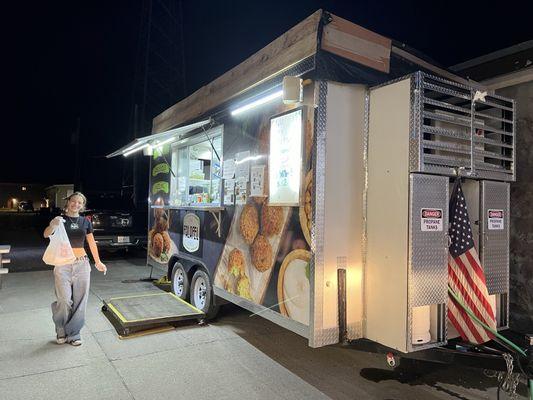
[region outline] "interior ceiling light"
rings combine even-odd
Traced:
[[[282,97],[283,95],[283,90],[280,90],[260,98],[249,103],[232,111],[231,110],[231,115],[234,116],[269,102]]]

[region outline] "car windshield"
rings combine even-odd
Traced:
[[[87,209],[92,210],[131,210],[133,207],[133,203],[131,199],[119,196],[107,195],[91,195],[87,196],[88,198]]]

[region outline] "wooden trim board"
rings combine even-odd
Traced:
[[[322,49],[364,65],[389,74],[390,64],[390,57],[392,42],[391,40],[375,33],[337,16],[331,15],[332,21],[324,26],[321,45]]]

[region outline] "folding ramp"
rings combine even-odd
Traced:
[[[205,314],[201,311],[178,297],[172,293],[163,292],[161,293],[150,293],[133,295],[113,298],[103,301],[102,311],[110,320],[121,337],[126,337],[130,335],[148,331],[161,330],[169,327],[178,322],[195,319],[201,321],[205,318]]]

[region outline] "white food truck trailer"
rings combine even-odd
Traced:
[[[307,338],[312,348],[363,338],[403,353],[443,346],[457,334],[447,321],[448,283],[448,213],[450,189],[456,179],[462,179],[476,245],[484,270],[499,329],[509,326],[509,183],[515,179],[515,101],[486,92],[476,84],[433,65],[402,45],[329,13],[319,10],[244,62],[155,117],[152,132],[109,155],[151,154],[148,264],[166,270],[174,294],[211,316],[223,298]],[[491,224],[490,211],[498,210],[499,225]]]

